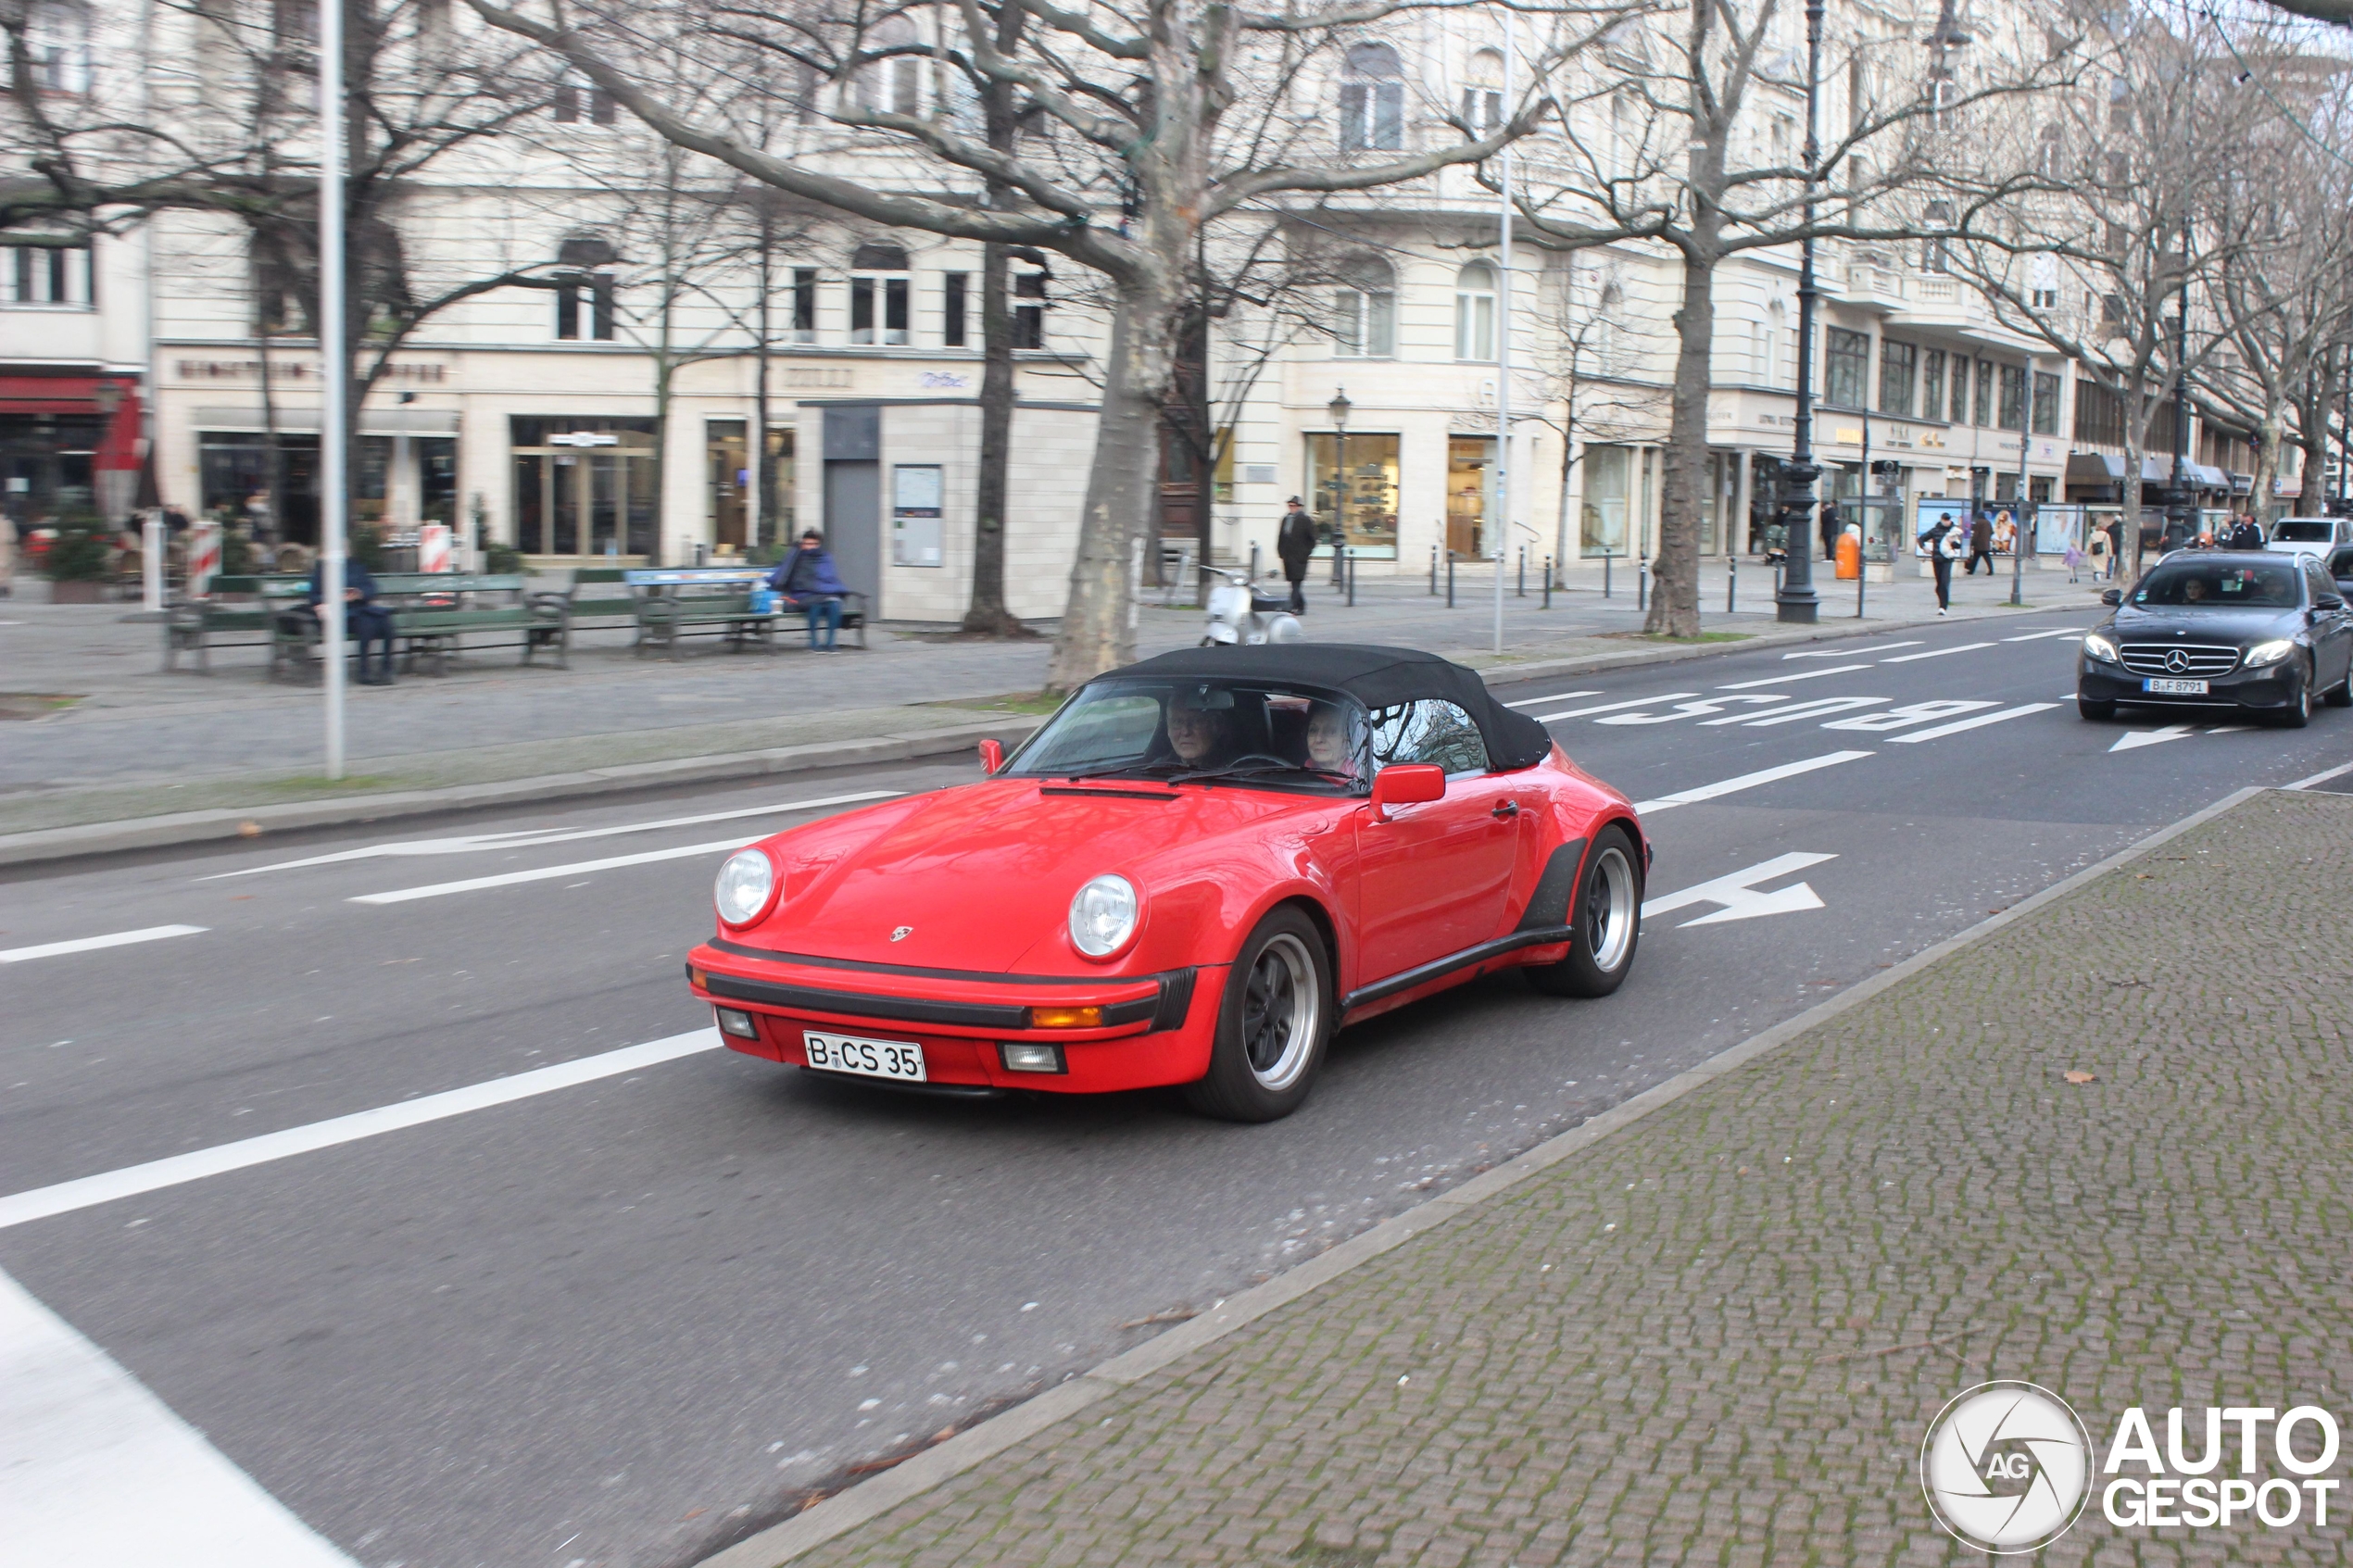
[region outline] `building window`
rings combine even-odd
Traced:
[[[945,273],[944,280],[942,343],[946,347],[963,347],[966,343],[967,301],[970,274],[959,271]]]
[[[1623,556],[1629,554],[1629,508],[1631,493],[1632,448],[1621,445],[1589,444],[1583,448],[1579,539],[1580,554]]]
[[[2061,382],[2057,373],[2035,372],[2033,379],[2033,400],[2032,417],[2032,433],[2053,435],[2058,433],[2060,416]]]
[[[0,303],[88,307],[92,302],[92,253],[87,245],[19,245],[0,246]]]
[[[1466,360],[1491,361],[1496,358],[1495,320],[1495,277],[1493,269],[1484,262],[1472,262],[1458,272],[1455,295],[1455,358]]]
[[[1347,264],[1340,271],[1340,286],[1335,291],[1334,334],[1336,354],[1341,357],[1387,358],[1394,354],[1395,298],[1393,274],[1386,262],[1367,257]]]
[[[1999,401],[1997,424],[2000,429],[2024,431],[2024,407],[2026,391],[2025,370],[2020,366],[2004,365],[1999,368]]]
[[[869,244],[858,246],[851,257],[850,300],[850,342],[854,345],[905,345],[909,341],[909,294],[908,259],[904,250],[895,245]]]
[[[1994,422],[1992,415],[1992,400],[1994,366],[1990,361],[1979,360],[1975,373],[1974,424],[1980,427],[1990,427]]]
[[[2076,383],[2073,438],[2078,445],[2123,445],[2125,441],[2124,400],[2114,390],[2079,377]]]
[[[615,280],[610,269],[617,258],[610,244],[596,236],[573,236],[560,245],[559,264],[566,270],[558,275],[556,293],[556,338],[564,341],[612,341],[614,337]]]
[[[52,0],[32,6],[27,15],[24,40],[34,84],[44,92],[79,94],[91,91],[90,13],[85,7],[69,0]]]
[[[568,76],[557,83],[552,93],[550,109],[552,119],[558,123],[589,123],[608,126],[615,121],[616,103],[610,94],[600,88]]]
[[[1869,339],[1867,333],[1833,328],[1828,329],[1825,365],[1824,402],[1833,406],[1859,409],[1866,406]]]
[[[1472,55],[1466,86],[1462,94],[1462,117],[1473,138],[1484,139],[1501,129],[1505,121],[1502,89],[1503,59],[1497,51],[1484,48]]]
[[[1944,234],[1931,234],[1923,244],[1922,266],[1924,270],[1940,273],[1950,271],[1949,240]],[[1932,230],[1949,230],[1954,224],[1954,207],[1949,201],[1934,200],[1926,204],[1925,216],[1928,226]]]
[[[1944,418],[1946,355],[1942,349],[1922,350],[1920,386],[1920,414],[1924,419],[1938,420]]]
[[[811,269],[797,269],[792,273],[791,295],[791,342],[812,344],[816,341],[816,311],[817,272]]]
[[[1945,416],[1952,424],[1964,425],[1969,422],[1968,396],[1970,361],[1964,354],[1957,353],[1951,357],[1949,398]]]
[[[1349,46],[1345,53],[1340,95],[1340,147],[1343,152],[1399,149],[1403,144],[1403,95],[1402,69],[1396,49],[1382,43],[1363,43]]]
[[[1325,526],[1317,552],[1327,556],[1335,538],[1365,558],[1393,559],[1397,558],[1401,436],[1393,433],[1369,433],[1351,430],[1343,439],[1332,433],[1308,433],[1303,436],[1307,492]]]
[[[1047,305],[1048,272],[1041,270],[1013,274],[1013,281],[1012,332],[1013,348],[1038,350],[1046,347],[1044,325]]]
[[[1907,418],[1913,414],[1915,406],[1919,352],[1916,345],[1882,338],[1880,372],[1879,408],[1882,413]]]
[[[256,331],[263,334],[307,334],[312,332],[317,294],[316,264],[296,236],[276,224],[255,228],[250,238],[249,265]]]

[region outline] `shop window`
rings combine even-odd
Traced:
[[[1866,407],[1869,343],[1869,334],[1830,327],[1827,332],[1827,347],[1825,358],[1824,402],[1834,407],[1859,409]]]
[[[1472,262],[1459,270],[1455,293],[1455,357],[1462,360],[1489,361],[1495,359],[1495,273],[1486,262]]]
[[[556,338],[564,341],[611,341],[615,334],[615,280],[610,269],[618,258],[610,244],[598,236],[577,235],[564,240],[559,249],[560,272],[556,283]]]
[[[1584,447],[1580,522],[1580,555],[1629,555],[1629,524],[1633,476],[1633,449],[1628,446],[1590,444]]]
[[[1044,323],[1046,319],[1048,274],[1041,270],[1013,275],[1012,346],[1016,349],[1042,349],[1046,346]]]
[[[557,82],[551,94],[550,112],[552,119],[560,123],[610,125],[615,121],[616,101],[603,89],[569,75]]]
[[[2060,420],[2061,382],[2057,373],[2035,372],[2033,379],[2033,395],[2032,428],[2033,433],[2056,435],[2058,432]]]
[[[1888,415],[1909,418],[1914,412],[1918,374],[1919,349],[1916,345],[1881,338],[1879,410]]]
[[[1394,353],[1395,295],[1393,274],[1386,261],[1367,257],[1353,262],[1340,270],[1340,286],[1334,292],[1335,314],[1333,328],[1336,354],[1341,357],[1387,358]]]
[[[87,245],[19,245],[0,246],[0,303],[89,307],[93,300],[92,252]]]
[[[797,269],[792,272],[791,294],[791,341],[810,345],[816,341],[816,311],[817,272],[810,269]]]
[[[1366,559],[1396,558],[1400,437],[1396,434],[1350,432],[1343,437],[1329,433],[1304,435],[1307,496],[1321,523],[1318,553],[1327,557],[1335,538]]]
[[[1500,53],[1492,49],[1480,49],[1471,56],[1466,86],[1462,94],[1462,118],[1473,137],[1484,140],[1504,125],[1504,98],[1501,87],[1504,61]]]
[[[1488,554],[1487,520],[1492,506],[1494,440],[1487,437],[1453,437],[1449,439],[1446,504],[1447,521],[1446,550],[1457,557],[1478,559]]]
[[[858,246],[851,257],[850,299],[850,342],[854,345],[904,345],[909,343],[910,287],[907,254],[900,246],[868,243]]]
[[[962,271],[945,273],[944,278],[942,342],[946,347],[963,347],[966,343],[969,282],[970,274]]]
[[[1403,94],[1402,69],[1397,50],[1383,43],[1362,43],[1351,45],[1345,52],[1340,94],[1340,140],[1342,152],[1399,149],[1403,144]]]

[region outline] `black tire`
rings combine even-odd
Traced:
[[[1581,870],[1569,922],[1574,933],[1568,953],[1554,964],[1529,969],[1529,978],[1539,989],[1554,996],[1592,998],[1613,994],[1632,968],[1639,941],[1643,884],[1643,861],[1630,834],[1621,825],[1613,825],[1598,834]]]
[[[2106,700],[2079,696],[2078,700],[2079,713],[2084,720],[2104,721],[2114,719],[2118,704],[2112,700]]]
[[[2309,726],[2313,711],[2313,671],[2309,664],[2304,678],[2296,684],[2296,700],[2287,707],[2275,712],[2274,721],[2283,728],[2300,729]]]
[[[1227,975],[1207,1074],[1183,1090],[1189,1106],[1201,1114],[1234,1122],[1265,1123],[1286,1117],[1306,1101],[1336,1027],[1338,1008],[1330,958],[1319,930],[1300,909],[1287,906],[1270,912],[1249,935]]]
[[[2328,706],[2339,708],[2353,707],[2353,670],[2348,670],[2347,676],[2336,685],[2323,694],[2323,699]]]

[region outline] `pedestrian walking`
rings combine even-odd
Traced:
[[[1279,525],[1276,547],[1290,590],[1290,608],[1293,613],[1302,613],[1306,610],[1303,584],[1317,538],[1318,525],[1315,519],[1304,509],[1301,497],[1290,497],[1285,514]],[[1336,560],[1340,546],[1336,543],[1334,546]]]
[[[780,594],[783,608],[805,611],[811,651],[834,652],[842,616],[841,604],[849,593],[818,529],[806,529],[797,548],[775,566],[764,581]]]
[[[395,684],[392,666],[394,629],[392,612],[377,602],[377,585],[368,568],[356,558],[346,558],[344,571],[345,626],[346,637],[358,654],[358,680],[360,684],[390,685]],[[326,612],[324,606],[324,567],[322,559],[311,567],[307,601],[309,612],[324,622]],[[378,647],[377,674],[370,676],[369,646]]]
[[[1824,551],[1824,559],[1835,563],[1837,542],[1843,531],[1841,512],[1836,500],[1825,502],[1821,505],[1818,522]]]
[[[1931,566],[1940,618],[1948,614],[1953,563],[1961,552],[1961,542],[1967,535],[1950,512],[1936,514],[1936,521],[1918,536],[1918,542],[1926,551]]]
[[[2108,574],[2113,552],[2109,534],[2106,528],[2095,526],[2089,530],[2086,545],[2086,551],[2094,582],[2101,581]]]
[[[1970,525],[1967,534],[1967,556],[1965,571],[1974,577],[1979,560],[1984,560],[1989,577],[1994,574],[1994,564],[1993,555],[1994,523],[1987,516],[1980,512]]]
[[[2251,513],[2241,513],[2233,525],[2228,537],[2229,547],[2235,550],[2261,550],[2266,543],[2262,527]]]
[[[17,553],[18,533],[14,519],[0,511],[0,598],[13,597],[13,576]]]

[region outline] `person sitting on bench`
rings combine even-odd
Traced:
[[[359,657],[359,684],[387,685],[395,684],[392,666],[394,621],[390,611],[376,602],[376,583],[368,569],[357,559],[345,559],[345,623],[346,638],[356,646]],[[310,612],[324,623],[324,560],[312,566],[307,600]],[[370,677],[368,649],[371,643],[380,648],[379,674]]]
[[[779,593],[786,608],[806,610],[812,651],[835,651],[837,633],[842,621],[842,601],[849,591],[839,576],[832,557],[824,547],[822,534],[813,528],[804,532],[798,548],[776,565],[765,581]],[[824,629],[824,641],[818,640],[821,622]]]

